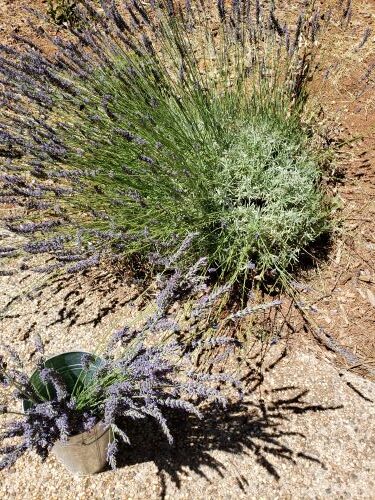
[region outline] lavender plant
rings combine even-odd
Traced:
[[[102,0],[100,10],[89,0],[83,0],[75,9],[81,21],[66,41],[59,37],[50,39],[58,52],[50,59],[33,43],[15,35],[23,50],[1,45],[0,50],[2,121],[0,128],[1,188],[0,202],[16,207],[6,221],[7,229],[30,238],[22,249],[33,256],[46,252],[56,260],[41,270],[67,269],[68,273],[86,269],[107,257],[157,256],[161,260],[178,248],[189,233],[198,235],[185,258],[188,265],[206,254],[210,266],[232,283],[251,274],[264,275],[269,269],[281,274],[298,262],[300,252],[329,228],[329,206],[321,186],[321,152],[312,146],[311,129],[301,122],[307,96],[307,84],[313,73],[314,45],[322,22],[320,13],[303,2],[294,29],[281,19],[273,1],[218,1],[180,2],[169,0],[142,2],[136,0],[120,2]],[[0,249],[7,261],[13,252]]]

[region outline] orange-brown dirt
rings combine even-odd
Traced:
[[[336,214],[341,222],[325,262],[317,262],[317,269],[309,273],[307,284],[313,289],[306,297],[306,301],[315,306],[314,320],[342,345],[348,347],[359,359],[355,361],[344,361],[346,367],[374,377],[375,369],[375,172],[375,0],[355,0],[352,4],[352,16],[348,25],[331,30],[324,41],[333,68],[332,73],[321,88],[318,96],[326,118],[337,127],[337,131],[343,140],[353,141],[343,147],[336,163],[343,176],[333,189],[340,208]],[[366,28],[372,29],[369,38],[364,47],[358,48]]]

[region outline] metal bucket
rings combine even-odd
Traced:
[[[66,442],[57,441],[52,448],[52,451],[55,455],[66,467],[71,473],[79,475],[89,475],[102,471],[106,465],[107,448],[109,443],[113,440],[113,433],[110,427],[106,426],[101,421],[90,431],[74,435],[68,438]],[[87,353],[80,351],[61,353],[46,360],[45,366],[56,370],[62,377],[69,392],[73,391],[74,387],[82,381],[82,365],[81,361],[82,355]],[[31,375],[30,381],[39,394],[44,398],[48,399],[48,395],[53,388],[44,385],[39,376],[38,370]],[[92,376],[95,367],[103,361],[99,358],[94,356],[93,369],[85,372],[85,381]],[[32,402],[28,400],[23,400],[23,407],[24,411],[32,407]]]
[[[70,472],[76,475],[90,475],[101,471],[106,467],[107,448],[113,437],[111,428],[100,422],[89,432],[86,432],[72,436],[65,442],[59,441],[53,446],[52,451],[55,455],[65,466]]]

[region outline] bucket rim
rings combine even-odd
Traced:
[[[85,354],[92,355],[96,361],[100,364],[104,360],[99,356],[85,350],[75,349],[77,350],[69,350],[58,353],[53,355],[46,358],[43,364],[45,366],[47,362],[53,361],[68,355],[72,355],[76,354],[81,356]],[[69,373],[70,369],[76,370],[80,368],[82,369],[82,363],[76,362],[68,366],[62,367],[59,371],[60,374]],[[26,399],[22,399],[22,410],[25,412],[33,406],[30,400]],[[38,377],[41,369],[36,368],[30,376],[29,380],[33,386],[32,379]]]

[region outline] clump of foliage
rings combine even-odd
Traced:
[[[73,23],[76,19],[76,12],[77,0],[48,0],[47,3],[48,6],[47,11],[48,14],[56,24],[60,25]]]
[[[7,221],[8,229],[31,238],[23,249],[30,254],[49,253],[56,259],[47,269],[67,268],[70,273],[97,264],[104,256],[139,256],[159,263],[191,233],[198,235],[185,258],[187,264],[206,254],[209,265],[231,282],[268,271],[281,274],[298,262],[300,252],[329,228],[329,209],[321,187],[321,152],[312,146],[310,129],[301,122],[307,95],[307,83],[313,73],[313,48],[321,23],[320,13],[303,4],[293,29],[279,19],[273,2],[237,1],[176,2],[172,0],[124,2],[120,9],[110,0],[102,0],[100,11],[88,0],[79,5],[80,28],[71,27],[73,40],[52,39],[59,52],[53,60],[47,59],[35,45],[22,39],[27,51],[2,46],[5,57],[1,58],[3,121],[0,132],[2,165],[2,202],[19,206]]]

